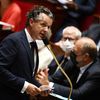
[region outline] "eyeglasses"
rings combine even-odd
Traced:
[[[61,39],[64,41],[69,40],[70,41],[74,41],[76,39],[72,38],[64,37]]]

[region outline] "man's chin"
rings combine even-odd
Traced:
[[[40,40],[47,38],[44,36],[42,36],[37,38]]]

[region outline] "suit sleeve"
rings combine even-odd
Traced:
[[[21,77],[16,76],[13,74],[11,68],[10,70],[11,65],[13,67],[12,65],[14,61],[15,60],[16,60],[17,51],[17,47],[15,42],[12,40],[8,38],[3,41],[2,42],[0,45],[0,83],[6,86],[7,87],[14,89],[15,91],[19,91],[20,92],[24,84],[25,80],[24,78],[19,78]]]
[[[95,69],[97,70],[99,70],[94,73],[88,72],[90,74],[88,74],[86,79],[84,75],[83,81],[82,79],[80,83],[76,83],[76,85],[73,85],[72,96],[71,94],[71,99],[76,100],[87,100],[87,98],[97,98],[98,95],[99,97],[100,88],[100,84],[99,86],[100,82],[100,70],[99,72],[100,69]],[[55,83],[54,86],[54,91],[53,92],[57,94],[61,95],[65,97],[68,97],[69,96],[70,88],[69,86],[65,86]]]

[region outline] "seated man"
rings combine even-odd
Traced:
[[[65,55],[61,55],[57,56],[57,59],[59,63],[60,63],[62,67],[65,66],[66,63],[69,58],[70,52],[73,48],[74,47],[74,43],[77,39],[81,38],[82,33],[81,32],[79,29],[73,26],[69,26],[65,28],[64,29],[62,33],[62,37],[60,41],[55,43],[58,47],[59,45],[62,50],[63,50],[64,54]],[[54,59],[49,65],[49,75],[52,75],[56,70],[58,65],[56,63]]]
[[[69,60],[64,68],[64,70],[69,77],[73,85],[73,87],[71,95],[71,99],[74,100],[95,100],[100,99],[100,60],[97,59],[97,48],[95,43],[92,39],[85,37],[83,37],[76,41],[74,48],[71,54],[75,56],[71,56],[71,60]],[[36,77],[39,82],[43,84],[48,84],[52,87],[54,88],[53,93],[55,93],[63,96],[68,97],[70,92],[70,88],[69,84],[63,85],[58,84],[57,81],[62,81],[63,83],[63,79],[67,79],[66,78],[61,72],[61,70],[58,70],[55,74],[51,79],[51,80],[47,80],[47,70],[46,70],[38,73],[37,77]],[[80,70],[79,75],[77,69],[79,69]],[[74,64],[72,63],[73,61],[77,63]],[[52,84],[51,82],[52,81]]]

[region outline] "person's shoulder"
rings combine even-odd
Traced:
[[[95,63],[96,64],[100,66],[100,58],[98,56]]]
[[[95,73],[99,72],[100,74],[100,59],[98,58],[90,65],[90,69],[89,67],[91,74],[92,72]]]
[[[5,36],[4,40],[11,40],[15,41],[20,39],[23,35],[25,33],[23,29],[22,31],[16,32],[14,32],[10,34],[6,37]]]

